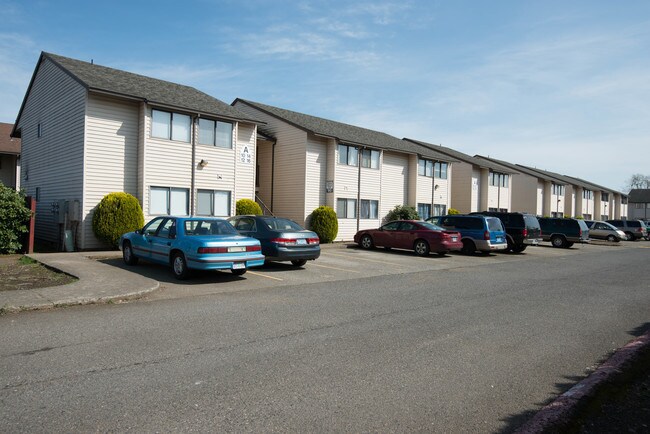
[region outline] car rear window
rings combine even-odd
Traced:
[[[637,228],[642,226],[641,225],[639,221],[628,221],[627,223],[628,227],[633,227]]]
[[[438,226],[432,223],[426,222],[419,222],[420,225],[425,228],[431,230],[442,231],[446,230],[445,228]]]
[[[525,223],[525,227],[528,228],[540,228],[540,225],[538,220],[537,217],[530,215],[523,215],[523,218]]]
[[[195,220],[186,220],[184,228],[185,230],[185,234],[189,236],[202,235],[237,235],[238,233],[236,229],[228,222],[224,220],[209,220],[197,219]]]
[[[495,218],[489,218],[487,219],[488,229],[491,231],[503,231],[503,227],[501,222],[499,219]]]
[[[483,229],[484,225],[483,221],[484,217],[455,217],[456,225],[455,225],[457,229]]]
[[[304,229],[301,226],[291,220],[287,219],[279,218],[268,218],[264,220],[268,227],[273,230],[279,230],[283,231],[287,230],[300,231]]]

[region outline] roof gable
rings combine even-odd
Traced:
[[[629,193],[629,202],[634,203],[650,203],[650,189],[632,189]]]
[[[21,140],[18,138],[12,138],[11,133],[13,129],[13,124],[5,123],[0,123],[0,154],[5,154],[20,155],[21,149]]]

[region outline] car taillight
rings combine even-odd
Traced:
[[[228,248],[226,247],[199,247],[198,249],[198,253],[201,254],[213,254],[224,253],[228,253]]]
[[[484,239],[486,240],[490,240],[490,232],[486,230],[484,233]]]
[[[261,247],[260,245],[257,245],[253,246],[248,246],[246,247],[246,251],[249,252],[261,251]]]
[[[314,238],[308,238],[307,240],[308,244],[319,244],[319,240],[320,241],[318,237]]]
[[[528,236],[528,232],[527,229],[523,229],[522,233],[523,237],[527,237]]]
[[[638,228],[638,232],[643,232],[643,228]]]
[[[582,231],[583,230],[579,229],[579,236],[582,236]]]
[[[277,238],[269,240],[273,243],[277,243],[279,245],[296,245],[297,243],[297,239],[283,238]]]

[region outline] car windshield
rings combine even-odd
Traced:
[[[429,222],[419,222],[420,225],[425,228],[431,230],[439,231],[443,231],[446,230],[446,229]]]
[[[298,231],[305,230],[298,224],[288,219],[278,218],[268,218],[263,220],[267,225],[269,229],[276,230],[284,231],[289,230]]]
[[[191,220],[186,220],[184,224],[185,234],[189,236],[200,235],[237,235],[238,233],[234,227],[228,222],[224,220],[204,219],[195,219]]]

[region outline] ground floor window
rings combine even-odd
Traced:
[[[563,212],[553,212],[552,211],[551,216],[555,218],[560,218],[564,217],[564,216]]]
[[[608,220],[609,218],[609,216],[605,214],[602,214],[601,216],[601,220]]]
[[[417,210],[419,215],[422,220],[426,220],[427,218],[431,217],[431,204],[425,203],[418,203],[418,205]]]
[[[439,216],[448,214],[447,213],[447,206],[444,204],[434,204],[434,216]]]
[[[378,219],[378,200],[360,200],[360,219]]]
[[[337,217],[342,219],[349,218],[356,218],[356,207],[357,203],[356,199],[337,198],[337,207],[336,211],[337,213]]]
[[[231,191],[207,190],[198,190],[197,195],[197,215],[206,216],[213,216],[226,217],[231,215]]]
[[[498,209],[494,207],[489,207],[488,210],[490,212],[497,212]]]
[[[508,209],[506,208],[499,208],[499,212],[508,212]]]
[[[150,191],[149,214],[152,215],[175,215],[184,216],[189,215],[189,189],[166,187],[151,187]]]
[[[586,220],[592,220],[592,215],[590,214],[585,214],[587,213],[583,214],[583,218]]]

